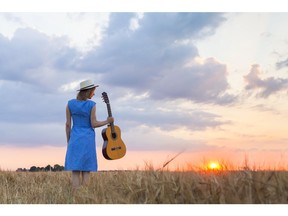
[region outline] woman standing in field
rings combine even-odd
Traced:
[[[98,121],[96,117],[96,103],[90,99],[95,95],[95,91],[98,86],[94,84],[92,80],[86,80],[81,82],[79,92],[76,99],[69,100],[66,109],[66,128],[67,146],[67,150],[65,160],[65,170],[72,171],[72,185],[73,189],[77,189],[82,185],[87,185],[89,182],[89,173],[92,171],[97,171],[98,167],[97,161],[96,148],[95,133],[94,128],[100,127],[108,124],[113,122],[115,120],[111,117],[108,117],[106,121]],[[73,120],[73,126],[71,125]],[[82,177],[82,182],[80,177],[80,176]]]

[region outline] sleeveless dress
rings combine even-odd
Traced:
[[[65,160],[65,170],[80,171],[97,171],[98,168],[96,151],[95,132],[91,125],[91,121],[90,119],[91,115],[91,111],[93,107],[96,103],[90,100],[82,101],[75,99],[71,99],[73,100],[68,101],[68,107],[70,111],[72,118],[73,124],[68,144],[67,149]]]

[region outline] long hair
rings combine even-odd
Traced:
[[[78,99],[76,100],[85,100],[89,99],[89,98],[91,94],[95,89],[97,87],[93,87],[93,88],[85,90],[78,91],[80,92],[78,93],[76,98]]]

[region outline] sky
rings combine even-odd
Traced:
[[[288,33],[284,25],[288,19],[288,13],[262,12],[255,13],[241,12],[190,12],[186,13],[168,12],[132,12],[96,12],[0,12],[0,169],[14,170],[19,167],[42,166],[64,163],[66,148],[65,121],[65,108],[68,100],[75,98],[81,81],[89,79],[100,85],[93,99],[96,103],[97,120],[105,120],[107,116],[106,106],[101,97],[102,91],[108,93],[115,122],[121,129],[121,137],[127,148],[127,153],[124,158],[114,161],[106,161],[101,154],[102,143],[101,128],[96,129],[97,154],[100,170],[111,169],[132,169],[152,166],[156,169],[160,168],[170,159],[180,153],[169,165],[170,169],[195,167],[212,160],[239,167],[245,166],[287,168],[287,160],[288,72]]]

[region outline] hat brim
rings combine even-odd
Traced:
[[[99,85],[93,85],[95,84],[88,86],[87,86],[76,91],[78,91],[87,90],[95,87],[99,87]]]

